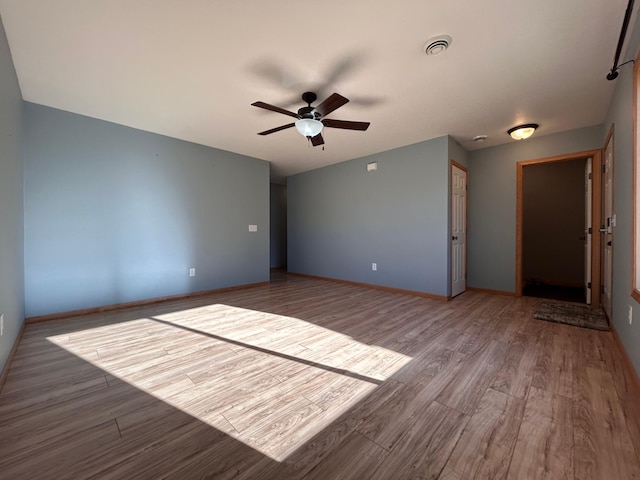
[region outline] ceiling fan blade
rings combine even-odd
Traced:
[[[311,137],[311,142],[314,147],[317,146],[325,144],[321,133],[320,133],[314,137]]]
[[[299,118],[298,114],[284,109],[282,108],[271,105],[264,102],[259,101],[251,104],[253,106],[254,106],[279,113],[294,117],[295,118]]]
[[[257,133],[260,135],[266,135],[290,128],[296,125],[295,124],[295,123],[285,125],[281,126],[265,131]]]
[[[315,110],[323,117],[327,115],[349,102],[348,99],[336,93],[334,93],[331,95],[316,107],[315,106]]]
[[[368,129],[370,122],[363,122],[347,121],[331,119],[323,119],[322,122],[326,127],[336,128],[343,129],[364,131]]]

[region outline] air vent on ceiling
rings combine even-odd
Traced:
[[[451,37],[447,35],[441,35],[429,39],[424,46],[424,50],[427,55],[431,56],[440,54],[447,50],[450,45],[451,45],[452,41]]]

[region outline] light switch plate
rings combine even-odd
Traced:
[[[249,225],[248,228],[249,232],[257,232],[257,225]]]

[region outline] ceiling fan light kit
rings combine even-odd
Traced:
[[[538,124],[530,124],[525,124],[513,127],[506,132],[514,139],[517,140],[523,140],[528,138],[532,136],[535,131],[539,126]]]
[[[295,126],[297,130],[302,136],[307,137],[314,137],[322,132],[323,126],[322,122],[314,119],[307,118],[303,118],[295,122]]]

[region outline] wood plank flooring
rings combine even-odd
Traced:
[[[533,320],[532,313],[540,300],[467,292],[447,302],[278,273],[269,285],[122,310],[27,325],[0,395],[0,478],[5,479],[358,479],[399,480],[406,479],[640,479],[640,391],[611,334]]]

